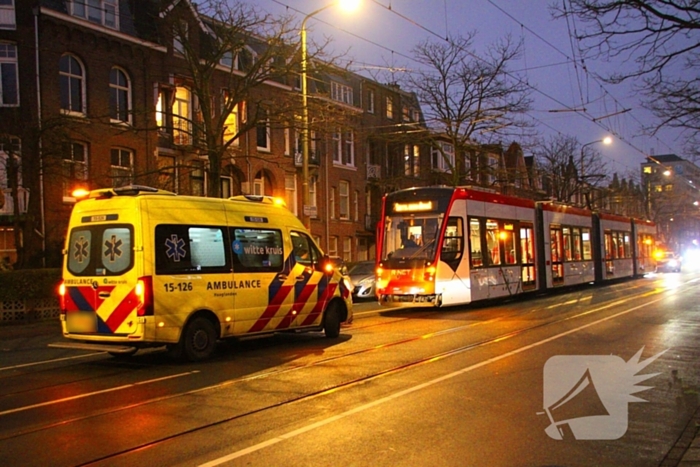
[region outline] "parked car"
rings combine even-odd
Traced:
[[[375,299],[375,261],[364,261],[355,264],[349,271],[349,275],[352,282],[354,284],[353,299],[357,300],[362,299]]]
[[[343,277],[344,282],[346,287],[352,292],[354,288],[354,284],[350,277],[347,265],[344,259],[340,257],[336,256],[330,256],[329,259],[333,265],[334,269],[338,271]]]
[[[681,272],[682,262],[681,256],[671,251],[666,251],[656,255],[656,272]]]

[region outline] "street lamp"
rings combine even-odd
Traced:
[[[608,145],[612,143],[612,137],[606,136],[604,138],[586,143],[581,146],[580,161],[580,180],[582,187],[585,182],[584,169],[584,149],[588,146],[599,143],[604,143],[602,144]],[[590,208],[589,194],[587,190],[583,193],[586,199],[586,207]]]
[[[301,46],[301,73],[302,107],[302,191],[303,196],[302,204],[304,223],[310,231],[310,219],[309,166],[309,158],[310,134],[309,123],[308,100],[307,73],[308,64],[307,41],[307,31],[306,24],[308,19],[329,8],[338,5],[342,6],[344,10],[350,11],[356,8],[360,0],[336,0],[312,12],[305,16],[301,24],[300,36]]]

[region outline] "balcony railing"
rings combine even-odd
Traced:
[[[2,208],[0,208],[0,215],[14,215],[14,200],[8,188],[2,188],[2,194],[4,201]],[[26,214],[29,198],[29,191],[24,188],[20,187],[18,191],[19,205],[19,214]]]
[[[309,160],[308,162],[310,166],[320,166],[319,156],[315,151],[310,151],[309,156]],[[302,153],[298,152],[295,152],[294,157],[294,163],[296,167],[303,167],[303,162]]]
[[[368,163],[367,168],[367,179],[377,179],[381,178],[381,166],[379,165],[369,165]]]

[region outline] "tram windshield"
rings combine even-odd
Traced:
[[[382,260],[411,259],[434,260],[435,252],[443,215],[405,216],[387,216],[384,225],[384,239],[382,255]]]

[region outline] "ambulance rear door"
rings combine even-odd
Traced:
[[[131,222],[138,218],[133,213],[133,203],[114,201],[91,201],[76,206],[68,236],[64,275],[66,318],[66,328],[69,334],[80,334],[96,340],[102,338],[140,338],[143,333],[143,326],[139,326],[138,313],[139,300],[136,294],[136,287],[139,276],[138,264],[135,260],[138,228]],[[99,209],[82,210],[86,206]]]

